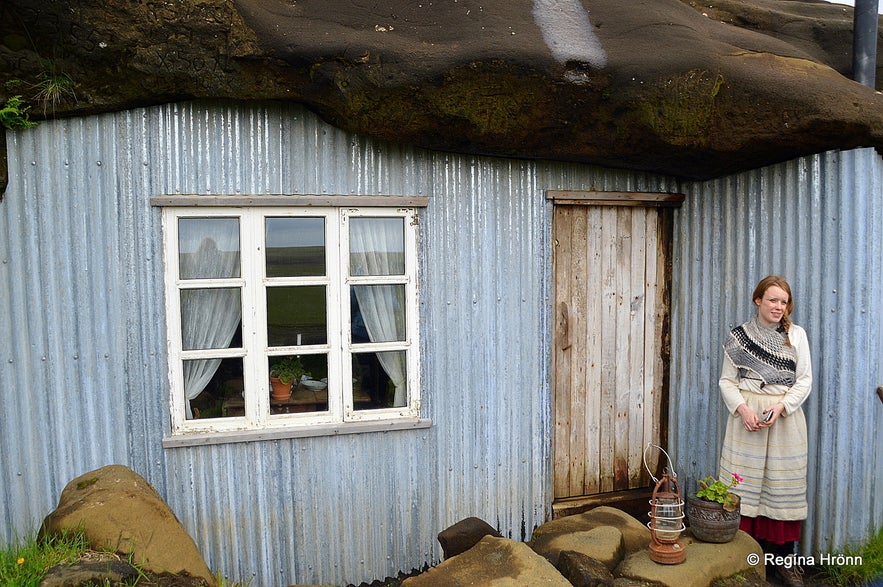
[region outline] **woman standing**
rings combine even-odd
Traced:
[[[723,400],[732,417],[728,419],[721,458],[719,476],[727,484],[735,472],[745,478],[739,489],[742,516],[741,528],[755,538],[766,552],[785,562],[777,567],[780,578],[790,587],[801,587],[803,583],[798,567],[783,557],[793,555],[796,541],[800,538],[801,522],[807,515],[807,443],[806,422],[801,406],[811,391],[812,375],[809,345],[805,331],[789,319],[794,306],[789,283],[780,276],[768,276],[759,282],[751,297],[758,311],[753,319],[733,329],[724,345],[724,360],[719,384]]]

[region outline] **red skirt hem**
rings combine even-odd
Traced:
[[[757,540],[763,540],[780,545],[790,542],[799,541],[801,532],[801,520],[776,520],[768,518],[764,516],[752,517],[741,516],[740,529],[744,531]]]

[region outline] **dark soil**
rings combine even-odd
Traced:
[[[764,580],[753,574],[747,577],[737,576],[715,582],[712,587],[784,587],[784,583],[780,582],[776,577],[775,570],[771,569],[767,573],[768,579]],[[803,573],[805,587],[840,587],[839,585],[829,580],[821,569],[813,567],[814,568],[805,568]],[[409,575],[401,575],[397,578],[389,578],[368,583],[363,583],[357,586],[350,585],[346,587],[400,587],[403,580],[418,573],[413,573]]]
[[[372,582],[366,582],[362,583],[357,586],[351,584],[345,587],[399,587],[404,580],[417,575],[428,570],[427,566],[424,570],[415,570],[410,573],[401,573],[395,578],[391,577],[381,580],[376,580]]]
[[[138,587],[207,587],[207,583],[201,579],[188,576],[165,574],[143,573],[143,577],[137,583]],[[123,587],[132,583],[120,583],[106,584],[110,587]],[[100,586],[105,587],[105,583]]]
[[[125,587],[136,584],[140,587],[207,587],[206,580],[185,574],[157,573],[137,569],[118,555],[110,553],[87,550],[76,562],[57,565],[48,570],[41,585],[58,586],[75,585],[79,587]]]
[[[158,574],[145,571],[136,572],[138,577],[137,586],[142,587],[206,587],[205,581],[188,575]],[[713,587],[784,587],[784,583],[778,580],[774,569],[768,569],[766,581],[753,574],[746,576],[739,575],[715,582]],[[804,569],[804,579],[805,587],[841,587],[835,583],[829,580],[821,568],[812,567]],[[397,576],[358,585],[349,585],[346,587],[400,587],[401,583],[409,577],[416,575],[423,571],[414,571],[408,574],[402,573]],[[131,584],[131,576],[116,581],[110,580],[106,575],[102,577],[96,576],[92,580],[80,583],[77,587],[125,587]],[[94,561],[94,555],[85,557]],[[101,558],[107,561],[106,557],[114,555],[105,555]]]
[[[753,574],[747,577],[737,576],[715,582],[712,587],[781,587],[785,585],[783,582],[779,581],[774,569],[771,568],[767,570],[767,580],[763,580]],[[840,587],[839,585],[829,580],[822,569],[815,567],[804,568],[803,578],[805,587]]]

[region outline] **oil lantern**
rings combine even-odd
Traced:
[[[644,463],[651,477],[656,484],[650,502],[650,521],[647,525],[651,532],[650,559],[661,564],[678,564],[684,562],[686,557],[686,551],[685,546],[679,539],[684,528],[684,504],[677,478],[667,453],[660,447],[648,444],[647,448],[654,446],[664,453],[670,466],[664,469],[662,479],[657,479],[652,473],[646,463],[646,448],[644,455]]]

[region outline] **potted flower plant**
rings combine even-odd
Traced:
[[[687,515],[693,535],[698,539],[705,542],[722,543],[732,540],[739,528],[740,520],[740,496],[732,491],[736,486],[745,480],[737,473],[733,473],[729,483],[709,477],[698,480],[699,488],[694,496],[688,496],[687,503]]]
[[[290,396],[293,382],[299,381],[305,370],[301,362],[299,357],[292,357],[288,356],[277,360],[271,364],[270,371],[271,395],[272,399],[279,400],[287,400]]]

